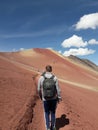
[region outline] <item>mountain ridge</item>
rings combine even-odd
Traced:
[[[84,67],[81,62],[77,63],[73,61],[67,57],[65,57],[57,52],[48,49],[32,48],[34,49],[24,50],[25,51],[12,52],[0,53],[0,129],[3,130],[35,130],[33,129],[40,130],[45,130],[42,104],[39,99],[36,91],[38,80],[41,74],[41,73],[45,71],[45,66],[48,64],[52,65],[53,69],[53,73],[57,76],[61,90],[62,99],[63,99],[61,104],[58,104],[56,117],[57,121],[58,119],[62,121],[62,113],[66,115],[67,119],[71,122],[68,125],[64,124],[64,127],[60,126],[59,128],[63,127],[62,128],[62,130],[69,130],[73,129],[77,130],[82,129],[90,130],[94,129],[98,129],[98,115],[98,101],[98,72],[94,70],[93,70],[89,67]]]
[[[68,57],[68,58],[77,63],[81,63],[83,65],[92,69],[96,71],[98,71],[98,66],[90,60],[86,59],[82,59],[78,57],[71,55],[69,56]]]
[[[8,54],[7,55],[14,53],[12,54],[18,53],[22,54],[20,55],[30,56],[34,55],[34,51],[33,50],[37,51],[38,49],[40,53],[43,53],[42,50],[49,50],[59,56],[63,58],[70,59],[72,61],[76,62],[77,63],[81,63],[83,65],[87,66],[96,71],[98,71],[98,65],[96,65],[93,61],[86,59],[80,58],[76,56],[72,55],[68,56],[64,56],[58,52],[54,50],[50,49],[38,48],[33,48],[29,49],[23,50],[12,52],[14,51],[10,52],[0,52],[0,55],[4,54],[4,55]]]

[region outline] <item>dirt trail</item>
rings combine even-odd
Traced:
[[[73,86],[67,84],[61,83],[62,95],[62,99],[63,99],[61,103],[59,105],[58,103],[56,114],[56,126],[57,130],[97,130],[98,128],[98,123],[97,125],[98,117],[95,115],[98,115],[98,111],[97,108],[95,108],[94,104],[98,105],[98,94],[97,92],[93,92],[93,94],[91,90],[88,90],[80,88],[75,88],[75,90]],[[43,109],[43,105],[41,101],[39,100],[38,100],[36,105],[34,109],[34,116],[32,120],[32,123],[28,126],[28,130],[45,130],[44,114]],[[92,96],[92,95],[94,96],[93,98],[97,100],[95,101],[93,101]],[[87,96],[90,95],[91,95],[91,97]]]
[[[45,127],[44,113],[43,109],[43,105],[41,101],[39,100],[37,103],[37,104],[34,109],[34,114],[35,112],[34,117],[32,120],[32,125],[31,123],[28,127],[28,130],[46,130]],[[65,110],[66,112],[65,108],[66,110],[64,103],[65,102],[60,102],[62,103],[58,104],[56,114],[56,126],[57,130],[61,130],[60,129],[62,130],[66,128],[66,130],[69,130],[70,126],[68,126],[69,122],[69,118],[68,120]]]

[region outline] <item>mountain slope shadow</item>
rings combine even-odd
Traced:
[[[63,127],[69,124],[69,119],[65,117],[67,116],[64,114],[63,115],[62,114],[60,118],[56,118],[56,129],[58,130]]]

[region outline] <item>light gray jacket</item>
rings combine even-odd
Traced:
[[[37,88],[39,93],[40,91],[42,94],[42,100],[45,101],[45,98],[43,96],[43,86],[44,76],[41,76],[38,81],[38,88]],[[53,98],[54,99],[50,99],[52,100],[57,98],[57,97],[60,98],[62,97],[60,95],[61,91],[59,87],[58,80],[56,76],[54,76],[54,80],[56,83],[57,94],[56,97]],[[50,72],[45,72],[45,76],[46,78],[50,78],[53,74]]]

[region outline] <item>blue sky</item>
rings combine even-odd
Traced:
[[[92,61],[98,65],[98,11],[98,0],[27,0],[0,0],[0,51],[16,51],[25,49],[36,48],[51,48],[61,53],[66,56],[70,55],[72,54],[81,58],[86,58]]]

